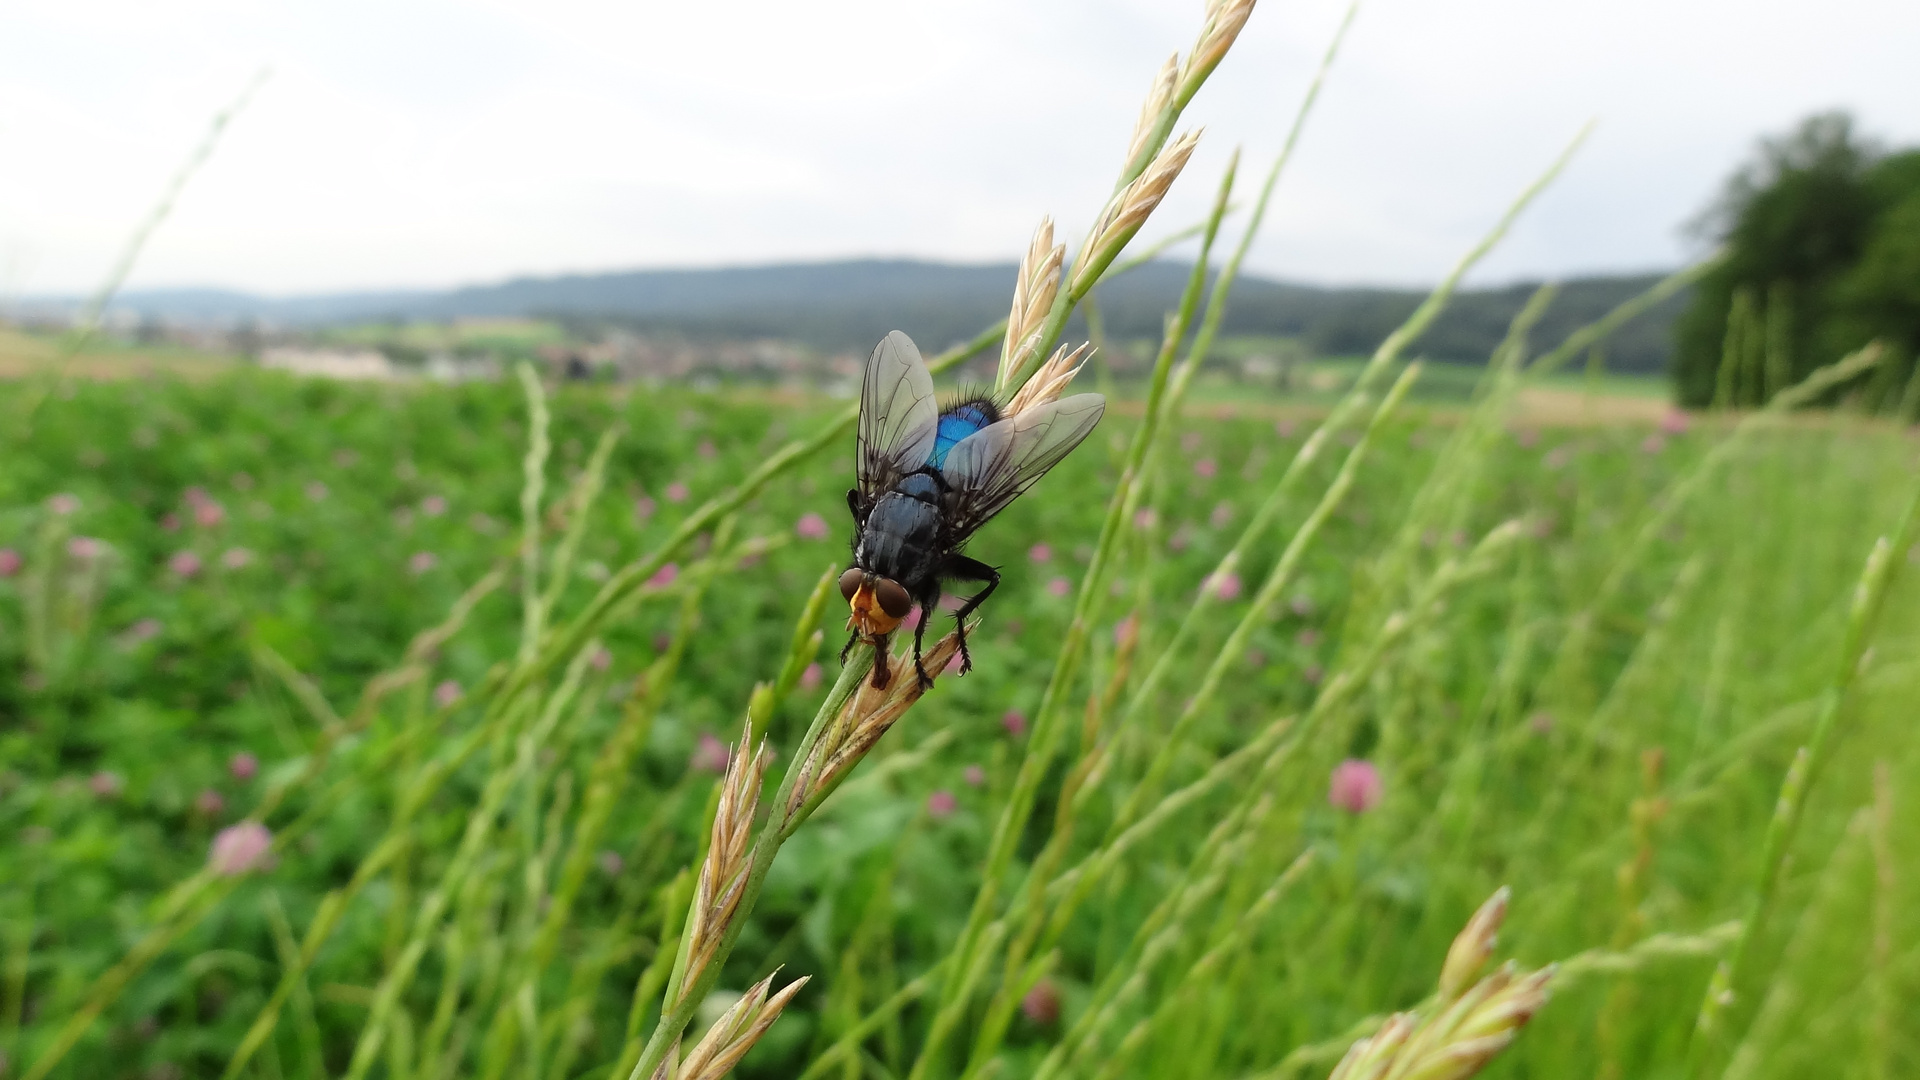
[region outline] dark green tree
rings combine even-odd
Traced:
[[[1679,402],[1693,408],[1711,404],[1756,405],[1817,368],[1874,339],[1884,340],[1895,352],[1865,388],[1872,406],[1910,405],[1907,372],[1920,341],[1920,150],[1889,155],[1857,134],[1850,116],[1834,111],[1810,117],[1785,137],[1762,141],[1754,160],[1737,172],[1696,227],[1723,249],[1723,260],[1696,288],[1691,306],[1677,324],[1675,375]]]

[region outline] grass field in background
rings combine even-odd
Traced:
[[[1606,412],[1570,377],[1546,388],[1604,422],[1530,422],[1524,401],[1479,452],[1460,445],[1463,405],[1414,400],[1388,421],[1295,578],[1205,710],[1169,745],[1172,720],[1357,437],[1336,434],[1155,690],[1118,726],[1074,851],[1090,849],[1163,746],[1174,748],[1160,792],[1177,791],[1284,716],[1313,718],[1275,768],[1203,791],[1133,847],[1071,918],[993,1056],[1005,1077],[1029,1077],[1052,1047],[1079,1045],[1069,1076],[1323,1076],[1364,1019],[1423,999],[1461,922],[1499,884],[1514,890],[1501,952],[1531,966],[1572,957],[1552,1001],[1488,1075],[1676,1077],[1712,966],[1753,895],[1781,777],[1821,711],[1864,560],[1910,494],[1920,449],[1910,432],[1836,415],[1758,430],[1701,476],[1731,422]],[[165,910],[167,890],[203,867],[215,836],[312,760],[326,724],[489,569],[513,566],[529,421],[512,384],[333,384],[236,369],[212,378],[82,382],[48,399],[1,473],[0,646],[0,1043],[16,1076]],[[746,504],[720,550],[683,555],[579,671],[579,689],[428,943],[417,984],[384,1012],[379,1075],[610,1075],[628,1032],[651,1025],[645,979],[683,907],[718,776],[755,682],[774,678],[815,580],[846,562],[850,435]],[[1135,417],[1118,407],[1081,450],[979,535],[969,552],[1006,572],[975,640],[975,674],[942,682],[781,855],[720,986],[737,992],[774,969],[814,979],[742,1067],[742,1076],[790,1077],[945,955],[962,924]],[[1837,750],[1814,789],[1770,922],[1754,943],[1728,1076],[1896,1077],[1920,1070],[1920,769],[1912,730],[1920,697],[1920,574],[1905,574],[1839,714]],[[511,577],[265,823],[300,833],[268,867],[242,876],[117,994],[54,1076],[218,1077],[322,907],[394,823],[420,770],[484,719],[462,703],[520,640],[521,612]],[[567,385],[553,389],[548,527],[589,515],[563,611],[788,440],[819,430],[838,402],[793,394]],[[1200,382],[1135,517],[1083,688],[1136,687],[1188,605],[1311,430],[1311,415],[1215,414],[1232,391]],[[359,889],[243,1076],[340,1075],[421,907],[510,745],[491,745],[414,808],[398,855]],[[538,1057],[489,1043],[515,949],[574,830],[597,755],[638,695],[656,710],[550,965],[537,971]],[[904,1077],[931,1017],[910,995],[826,1075]],[[770,725],[776,771],[835,676],[836,598],[817,659]],[[1358,812],[1329,805],[1329,775],[1347,758],[1377,769],[1380,796]],[[582,512],[564,496],[607,429],[619,428],[600,498]],[[1189,862],[1231,808],[1254,811],[1212,869]],[[1138,658],[1118,657],[1112,627],[1136,616]],[[1052,819],[1056,770],[1035,822]]]

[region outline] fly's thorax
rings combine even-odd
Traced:
[[[855,561],[861,567],[889,579],[903,583],[910,589],[934,572],[941,527],[941,514],[937,501],[928,501],[897,489],[881,497],[870,512],[855,548]],[[938,486],[929,480],[928,484],[934,500],[939,498]],[[909,477],[901,483],[905,486],[926,477]]]
[[[892,492],[921,502],[937,505],[945,491],[945,485],[933,474],[922,472],[903,477],[894,487]]]

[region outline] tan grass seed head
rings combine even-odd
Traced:
[[[1084,343],[1070,353],[1065,345],[1060,346],[1044,365],[1024,383],[1005,408],[1006,415],[1015,416],[1031,408],[1057,400],[1065,391],[1091,354],[1091,343]]]
[[[1028,358],[1042,346],[1037,337],[1044,327],[1058,292],[1065,247],[1054,243],[1054,227],[1051,218],[1042,218],[1019,270],[1010,311],[996,383],[997,388],[1004,389]]]
[[[692,986],[722,940],[736,912],[752,863],[752,836],[768,754],[764,739],[751,755],[738,748],[730,759],[715,812],[707,855],[702,863],[696,886],[696,900],[687,929],[690,962],[682,986]]]
[[[1207,9],[1207,18],[1195,47],[1181,68],[1179,76],[1180,98],[1183,102],[1198,90],[1200,84],[1226,55],[1251,16],[1256,0],[1210,0]]]
[[[1189,160],[1202,132],[1193,131],[1173,139],[1154,159],[1141,174],[1107,205],[1091,231],[1089,239],[1076,260],[1071,287],[1077,296],[1094,283],[1087,276],[1104,270],[1139,230],[1162,200]]]
[[[911,650],[889,656],[890,676],[884,688],[875,689],[869,680],[863,680],[833,722],[812,749],[782,811],[784,831],[790,828],[802,809],[825,797],[889,730],[925,693],[918,678]],[[923,663],[932,678],[938,681],[959,649],[959,636],[950,632],[924,653]],[[976,621],[967,628],[970,634],[977,625]]]
[[[1457,999],[1476,979],[1496,945],[1499,930],[1504,920],[1511,894],[1509,887],[1502,886],[1480,906],[1451,945],[1439,979],[1439,998],[1444,1003]]]
[[[711,1026],[703,1038],[674,1070],[671,1057],[653,1074],[656,1080],[721,1080],[758,1041],[776,1020],[789,1002],[807,983],[810,977],[800,977],[769,998],[768,992],[777,971],[751,988]]]
[[[1511,894],[1503,887],[1482,905],[1455,940],[1444,967],[1437,1001],[1418,1010],[1394,1014],[1372,1035],[1355,1042],[1328,1080],[1465,1080],[1481,1070],[1513,1041],[1520,1030],[1546,1002],[1556,969],[1553,965],[1524,974],[1511,961],[1475,981],[1489,956]]]

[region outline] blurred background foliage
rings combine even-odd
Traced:
[[[1831,112],[1810,116],[1789,133],[1763,142],[1752,160],[1729,180],[1719,200],[1695,223],[1699,232],[1723,246],[1724,260],[1696,286],[1691,304],[1677,324],[1674,375],[1679,402],[1689,407],[1758,405],[1821,366],[1877,339],[1892,353],[1856,393],[1867,408],[1920,419],[1920,385],[1913,360],[1920,348],[1920,149],[1888,150],[1860,133],[1847,113]]]

